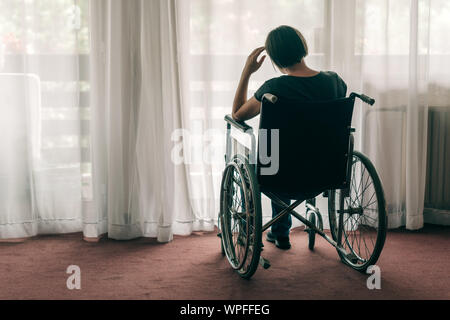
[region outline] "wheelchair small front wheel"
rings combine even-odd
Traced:
[[[328,201],[330,230],[333,238],[341,248],[345,250],[345,253],[339,250],[338,253],[343,262],[350,266],[354,269],[362,272],[366,271],[368,267],[376,263],[381,253],[385,242],[387,229],[387,221],[385,199],[381,181],[371,161],[364,155],[355,150],[352,160],[351,181],[349,191],[345,193],[341,190],[336,190],[329,191],[329,197]]]
[[[237,154],[227,166],[224,172],[222,181],[220,211],[219,217],[221,226],[221,236],[222,246],[226,256],[232,268],[236,270],[242,278],[248,279],[251,278],[258,268],[260,258],[262,242],[262,225],[261,198],[254,168],[245,157]]]
[[[309,237],[308,236],[309,244],[308,243],[309,250],[313,251],[314,249],[315,244],[316,232],[313,230],[308,228],[307,233],[308,231]],[[315,213],[311,211],[310,214],[309,221],[314,225],[316,225],[316,215]]]

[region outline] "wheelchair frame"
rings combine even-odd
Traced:
[[[334,234],[330,237],[324,232],[322,215],[316,205],[316,199],[311,199],[306,201],[306,213],[305,217],[294,210],[305,200],[298,200],[290,205],[285,204],[277,195],[270,192],[259,192],[259,198],[262,193],[283,209],[277,216],[262,226],[261,234],[267,230],[278,221],[290,213],[293,216],[306,226],[305,231],[309,233],[309,246],[312,251],[314,244],[315,234],[318,234],[334,247],[338,252],[341,257],[348,257],[348,259],[354,259],[355,251],[349,254],[345,249],[342,243],[339,243],[342,238],[342,228],[338,228],[337,239],[333,239]],[[252,127],[243,122],[235,121],[229,114],[224,118],[227,124],[226,153],[225,158],[227,166],[230,163],[232,155],[232,140],[231,131],[232,127],[249,136],[251,140],[251,144],[249,157],[252,164],[256,164],[257,153],[256,142],[256,138]],[[341,216],[346,213],[350,215],[361,213],[357,211],[364,209],[353,208],[342,210],[344,208],[343,199],[349,196],[351,185],[351,176],[353,163],[352,159],[354,156],[354,135],[355,129],[349,126],[349,140],[347,176],[344,189],[340,189],[344,196],[340,196],[339,210],[335,211]],[[357,98],[370,105],[375,105],[375,100],[363,94],[351,93],[350,98],[354,100]],[[259,263],[265,269],[270,268],[270,262],[266,259],[260,256]],[[267,93],[263,99],[266,99],[273,103],[277,101],[276,97]],[[385,213],[384,192],[381,206],[382,204]],[[322,195],[328,198],[328,191]],[[382,239],[381,249],[384,244],[384,239]],[[223,252],[223,241],[222,243],[222,253]],[[222,234],[217,235],[222,238]],[[366,269],[358,271],[366,271]],[[379,181],[380,186],[382,181]],[[219,222],[221,220],[219,215]]]

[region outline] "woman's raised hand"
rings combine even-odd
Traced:
[[[248,75],[250,75],[258,71],[264,62],[266,57],[266,55],[262,56],[258,61],[258,59],[260,55],[265,49],[265,47],[260,47],[256,49],[249,55],[244,69],[244,73]]]

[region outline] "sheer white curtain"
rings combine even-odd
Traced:
[[[361,28],[355,28],[355,56],[360,57],[354,62],[353,74],[358,76],[359,88],[378,99],[378,107],[363,113],[359,116],[362,135],[359,142],[360,148],[372,158],[380,173],[383,180],[387,202],[390,227],[406,226],[410,230],[420,229],[425,222],[424,205],[427,168],[428,134],[428,114],[431,107],[449,107],[448,95],[450,91],[449,77],[450,73],[450,48],[445,39],[450,27],[450,4],[446,1],[412,0],[401,1],[355,1],[355,23]]]
[[[83,217],[82,213],[84,158],[86,133],[83,129],[88,112],[85,96],[87,79],[83,66],[84,56],[87,52],[87,16],[82,15],[83,9],[87,7],[87,0],[63,0],[59,1],[37,0],[5,0],[0,3],[0,203],[0,239],[21,238],[42,234],[75,232],[82,229]]]
[[[246,56],[255,48],[264,44],[265,37],[272,28],[284,24],[295,26],[304,33],[310,47],[310,55],[306,60],[313,68],[337,71],[348,83],[350,91],[363,92],[377,99],[377,106],[372,109],[364,105],[357,106],[353,123],[358,130],[357,147],[373,160],[382,178],[386,194],[390,228],[405,226],[409,229],[420,229],[425,221],[423,213],[426,176],[428,105],[448,106],[450,70],[449,65],[450,50],[445,38],[449,31],[450,7],[447,1],[413,0],[351,0],[329,1],[306,0],[290,1],[254,0],[243,1],[235,0],[177,0],[184,128],[197,138],[195,154],[201,154],[209,161],[191,161],[187,168],[195,214],[205,219],[218,212],[220,180],[223,167],[224,115],[230,112],[234,93]],[[250,81],[250,96],[265,80],[278,75],[269,61]],[[266,198],[263,203],[265,217],[272,215]],[[327,213],[326,202],[323,198],[319,203],[322,212]],[[221,134],[213,135],[215,139],[209,139],[212,130],[220,130]]]
[[[194,213],[199,218],[205,221],[217,219],[219,209],[220,187],[224,165],[225,141],[225,128],[224,115],[229,114],[242,69],[248,54],[254,49],[264,44],[265,38],[270,30],[282,24],[288,24],[299,28],[308,39],[311,54],[309,61],[315,68],[324,68],[327,62],[327,38],[328,18],[326,1],[270,1],[250,0],[242,1],[226,0],[194,0],[188,1],[178,0],[177,5],[177,12],[179,35],[179,54],[181,75],[184,128],[189,137],[191,148],[186,161]],[[275,69],[268,61],[258,73],[253,76],[249,85],[249,97],[267,80],[278,75]],[[270,203],[264,197],[263,202],[263,209],[266,220],[271,214]],[[250,122],[257,127],[257,119]]]
[[[94,192],[90,215],[92,223],[89,236],[94,236],[107,232],[111,239],[129,239],[141,236],[157,237],[160,242],[170,241],[174,234],[186,235],[198,227],[192,212],[188,194],[185,166],[172,161],[173,133],[182,126],[177,57],[177,45],[174,1],[158,0],[100,0],[91,2],[92,53],[91,59],[92,89],[92,152]]]
[[[174,234],[188,235],[192,230],[212,229],[214,224],[199,223],[192,212],[188,193],[185,166],[172,161],[173,133],[182,126],[178,71],[175,11],[174,2],[163,0],[92,1],[84,0],[9,0],[0,2],[0,93],[1,97],[0,180],[0,239],[29,237],[38,234],[77,232],[83,231],[85,238],[96,238],[105,233],[116,239],[129,239],[141,236],[156,237],[162,242],[170,241]]]
[[[357,106],[354,122],[358,131],[357,146],[373,159],[384,183],[391,228],[406,225],[409,229],[419,229],[424,223],[423,209],[426,178],[428,108],[449,108],[450,68],[450,45],[444,40],[450,31],[450,4],[443,0],[299,0],[293,1],[257,0],[5,0],[0,2],[0,193],[0,238],[20,238],[42,233],[58,233],[83,231],[86,238],[95,238],[105,233],[116,239],[129,239],[141,236],[157,237],[160,242],[170,241],[174,234],[188,234],[194,230],[213,230],[219,207],[219,191],[224,162],[224,115],[229,112],[242,67],[249,52],[262,44],[271,29],[282,24],[294,25],[304,33],[310,48],[309,64],[314,68],[335,70],[349,83],[349,90],[363,92],[377,98],[377,107]],[[250,95],[267,79],[280,75],[268,61],[250,82]],[[267,198],[264,202],[265,216],[271,215]],[[326,213],[326,200],[319,202],[322,212]]]

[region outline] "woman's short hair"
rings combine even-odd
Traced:
[[[270,32],[267,38],[265,46],[268,54],[274,63],[280,68],[288,68],[302,61],[308,54],[308,47],[305,39],[298,29],[288,26],[280,26]]]

